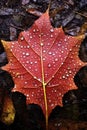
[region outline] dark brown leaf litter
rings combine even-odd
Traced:
[[[49,5],[50,11],[50,18],[51,22],[54,27],[58,27],[62,26],[66,34],[73,35],[77,36],[75,35],[83,34],[87,35],[87,0],[52,0],[50,3],[50,0],[19,0],[1,0],[0,3],[0,39],[9,40],[16,40],[17,38],[19,33],[23,30],[27,29],[32,26],[33,22],[44,12],[45,12]],[[74,78],[74,81],[78,88],[77,90],[72,90],[66,93],[63,98],[63,107],[57,106],[56,107],[52,112],[49,117],[49,130],[87,130],[87,66],[83,66],[77,73]],[[0,129],[3,130],[14,130],[18,129],[23,130],[45,130],[45,118],[43,114],[42,109],[36,104],[30,104],[26,105],[26,98],[22,93],[16,92],[11,92],[12,88],[14,87],[14,83],[11,76],[8,72],[1,70],[0,71],[0,118],[2,113],[2,111],[4,106],[3,105],[5,97],[4,95],[8,95],[8,96],[12,101],[16,112],[14,121],[13,123],[9,125],[5,124],[1,121],[0,122]],[[87,36],[82,43],[80,47],[79,54],[80,59],[84,62],[87,62]],[[5,65],[8,61],[7,62],[6,54],[2,45],[0,43],[0,66],[1,66]]]

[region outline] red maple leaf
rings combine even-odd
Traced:
[[[15,82],[15,86],[13,90],[15,91],[19,91],[23,93],[27,96],[27,103],[35,103],[40,105],[46,115],[49,115],[53,108],[57,105],[62,105],[62,98],[65,93],[69,90],[77,88],[73,80],[73,78],[76,73],[76,72],[85,64],[79,60],[78,53],[79,47],[83,37],[75,37],[69,36],[64,34],[64,32],[62,28],[53,28],[51,25],[49,17],[48,11],[42,15],[38,20],[36,20],[32,27],[29,30],[21,32],[17,41],[8,42],[2,41],[8,56],[9,63],[4,67],[4,69],[10,72]]]

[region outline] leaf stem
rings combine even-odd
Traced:
[[[48,107],[47,100],[46,91],[46,87],[44,83],[43,85],[44,97],[45,106],[46,112],[46,116],[45,114],[46,118],[46,130],[48,130]]]
[[[45,83],[45,79],[44,79],[44,65],[43,65],[43,54],[42,54],[42,46],[41,46],[41,68],[42,68],[42,85],[43,85],[43,92],[44,92],[44,103],[45,103],[45,111],[46,111],[45,118],[46,118],[46,130],[48,130],[48,104],[47,104],[47,95],[46,95],[46,83]],[[42,44],[43,45],[43,44]]]

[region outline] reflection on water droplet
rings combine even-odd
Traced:
[[[65,37],[64,41],[66,42],[67,40]]]
[[[29,44],[27,47],[28,48],[30,48]]]
[[[39,45],[43,46],[45,44],[42,43]]]
[[[50,62],[48,65],[49,69],[51,66]]]
[[[53,36],[54,35],[49,36],[52,38]]]
[[[37,61],[33,62],[36,64],[37,64]]]
[[[25,39],[24,38],[23,36],[19,39],[21,39],[21,41]]]
[[[30,62],[30,64],[33,64],[33,62]]]
[[[27,65],[29,62],[30,61],[26,61]]]
[[[57,57],[56,59],[55,57],[55,61],[58,61]]]
[[[35,79],[36,79],[35,75],[34,78]]]
[[[43,58],[43,61],[45,61],[45,58]]]
[[[33,29],[33,33],[34,32],[37,30]]]
[[[32,39],[32,36],[30,36],[30,39]]]
[[[25,83],[26,84],[27,84],[26,80]]]
[[[63,74],[62,78],[65,79],[65,76]]]
[[[49,45],[50,45],[50,43],[46,44]]]
[[[51,52],[47,53],[50,55],[53,53]]]
[[[49,30],[51,31],[49,32],[54,32],[53,28]]]
[[[44,54],[46,51],[47,50],[43,50]]]
[[[26,53],[26,56],[29,56],[29,53]]]

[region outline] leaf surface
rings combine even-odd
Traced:
[[[13,90],[14,91],[19,91],[23,93],[27,96],[27,103],[35,103],[40,105],[45,113],[46,113],[46,106],[48,110],[48,115],[56,105],[62,105],[62,98],[65,93],[69,90],[77,88],[73,80],[75,73],[85,64],[79,59],[78,55],[79,47],[83,37],[79,37],[79,38],[66,35],[64,33],[62,28],[53,28],[51,25],[48,12],[45,12],[38,20],[37,19],[33,25],[29,30],[21,32],[17,41],[8,42],[2,41],[8,56],[9,63],[5,66],[2,68],[10,72],[15,82],[15,86]],[[45,103],[46,101],[44,100],[47,100],[47,107]]]

